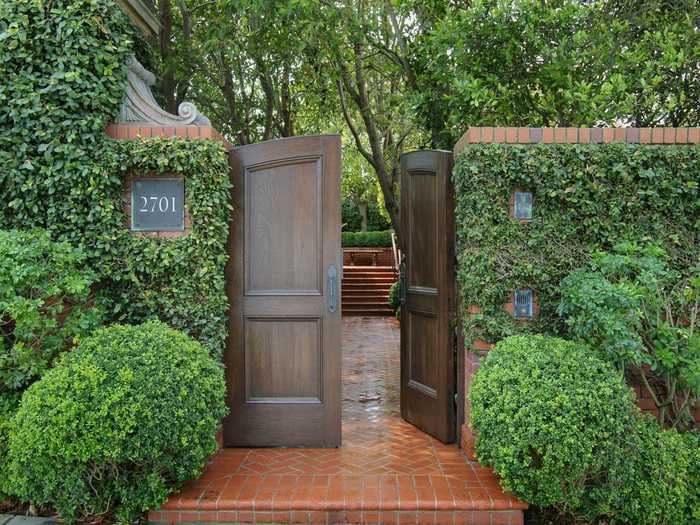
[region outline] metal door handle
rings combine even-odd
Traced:
[[[406,286],[406,266],[405,257],[403,257],[399,267],[399,292],[400,304],[405,306],[407,293]]]
[[[334,313],[337,309],[337,269],[335,263],[328,266],[327,274],[328,288],[328,308],[329,312]]]

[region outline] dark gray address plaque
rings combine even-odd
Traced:
[[[135,231],[184,231],[184,179],[170,178],[137,178],[132,181],[131,216],[131,229]]]

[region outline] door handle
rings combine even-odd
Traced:
[[[328,296],[328,309],[330,313],[335,313],[337,309],[337,269],[335,263],[328,266],[327,274]]]
[[[399,266],[399,292],[400,304],[405,306],[407,293],[406,286],[406,266],[405,257],[402,257],[402,260]]]

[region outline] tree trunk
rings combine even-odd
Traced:
[[[365,202],[359,202],[358,206],[361,219],[361,223],[360,230],[364,232],[368,230],[368,204]]]

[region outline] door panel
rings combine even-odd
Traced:
[[[404,154],[401,159],[401,218],[404,237],[403,300],[401,315],[401,410],[403,418],[444,442],[452,442],[455,438],[455,403],[454,398],[456,385],[453,340],[455,308],[454,239],[453,201],[450,179],[452,156],[450,152],[438,151],[419,151]]]
[[[340,267],[340,138],[335,136],[289,138],[231,149],[234,213],[229,240],[229,263],[227,269],[227,286],[231,309],[228,344],[225,357],[230,415],[224,420],[224,446],[302,446],[335,447],[340,445],[341,369],[340,308],[331,311],[331,301],[338,298],[340,291],[339,278],[327,278],[331,266]]]

